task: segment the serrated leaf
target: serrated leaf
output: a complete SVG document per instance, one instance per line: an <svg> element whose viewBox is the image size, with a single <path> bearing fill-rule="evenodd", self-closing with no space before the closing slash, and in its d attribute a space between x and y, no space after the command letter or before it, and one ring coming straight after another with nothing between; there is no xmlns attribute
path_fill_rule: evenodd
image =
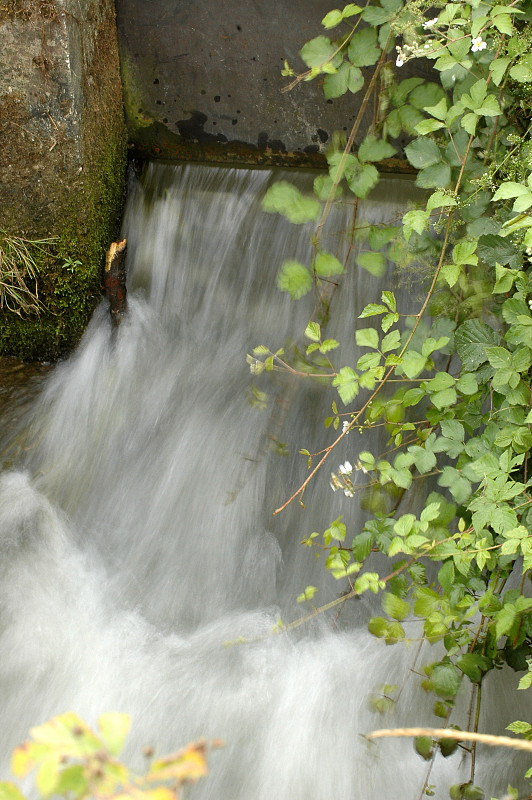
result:
<svg viewBox="0 0 532 800"><path fill-rule="evenodd" d="M401 369L408 378L412 379L417 377L422 372L426 365L427 358L417 351L409 350L404 354L401 364Z"/></svg>
<svg viewBox="0 0 532 800"><path fill-rule="evenodd" d="M425 211L419 210L411 210L413 211L406 212L403 217L403 234L406 241L408 242L413 231L421 235L427 226L430 215L429 210Z"/></svg>
<svg viewBox="0 0 532 800"><path fill-rule="evenodd" d="M499 339L498 334L489 326L477 319L470 319L460 325L455 334L455 343L457 351L465 370L470 371L475 370L489 358L486 352L486 347L498 343Z"/></svg>
<svg viewBox="0 0 532 800"><path fill-rule="evenodd" d="M379 139L372 135L368 135L361 144L358 151L358 157L361 162L378 162L391 157L398 151L393 146L383 139Z"/></svg>
<svg viewBox="0 0 532 800"><path fill-rule="evenodd" d="M378 349L379 345L379 335L376 329L372 328L367 328L363 329L358 329L355 333L356 342L358 346L369 347L373 349Z"/></svg>
<svg viewBox="0 0 532 800"><path fill-rule="evenodd" d="M443 191L435 191L429 198L427 202L427 213L437 208L443 208L458 206L457 200L449 194Z"/></svg>
<svg viewBox="0 0 532 800"><path fill-rule="evenodd" d="M309 321L304 334L307 338L316 343L320 341L321 337L321 329L319 323L313 321Z"/></svg>
<svg viewBox="0 0 532 800"><path fill-rule="evenodd" d="M392 618L402 622L410 613L410 603L391 593L385 592L382 596L382 606L385 613Z"/></svg>
<svg viewBox="0 0 532 800"><path fill-rule="evenodd" d="M446 163L440 162L438 163L427 167L419 171L415 182L418 187L423 188L445 188L449 185L451 178L451 167Z"/></svg>
<svg viewBox="0 0 532 800"><path fill-rule="evenodd" d="M356 160L345 170L345 177L349 187L356 196L363 199L368 195L371 190L378 182L379 178L379 174L375 166L371 164L362 164Z"/></svg>
<svg viewBox="0 0 532 800"><path fill-rule="evenodd" d="M342 22L344 18L342 12L337 9L333 9L325 15L321 23L326 29L330 29L335 27Z"/></svg>
<svg viewBox="0 0 532 800"><path fill-rule="evenodd" d="M359 379L357 374L351 367L343 367L332 381L332 385L336 387L341 398L344 404L347 405L356 397L359 391Z"/></svg>
<svg viewBox="0 0 532 800"><path fill-rule="evenodd" d="M307 42L300 51L300 56L306 65L311 68L320 66L333 56L336 49L329 38L321 35Z"/></svg>
<svg viewBox="0 0 532 800"><path fill-rule="evenodd" d="M429 166L436 164L441 161L441 153L437 144L430 139L424 138L418 138L405 147L405 152L409 162L417 169L423 169Z"/></svg>
<svg viewBox="0 0 532 800"><path fill-rule="evenodd" d="M376 63L381 53L380 49L377 45L377 33L374 28L368 27L354 34L349 45L348 52L348 58L354 66L359 67L371 66Z"/></svg>

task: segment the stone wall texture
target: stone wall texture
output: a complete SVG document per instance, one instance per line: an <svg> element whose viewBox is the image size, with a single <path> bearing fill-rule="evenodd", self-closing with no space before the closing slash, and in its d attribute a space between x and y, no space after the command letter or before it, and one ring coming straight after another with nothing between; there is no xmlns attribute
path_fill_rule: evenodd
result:
<svg viewBox="0 0 532 800"><path fill-rule="evenodd" d="M76 343L100 295L101 271L104 255L118 224L124 187L126 140L118 59L114 0L3 0L0 8L0 235L16 235L28 239L51 238L39 270L39 289L43 305L40 315L21 320L4 309L0 319L0 352L13 353L26 358L56 358Z"/></svg>

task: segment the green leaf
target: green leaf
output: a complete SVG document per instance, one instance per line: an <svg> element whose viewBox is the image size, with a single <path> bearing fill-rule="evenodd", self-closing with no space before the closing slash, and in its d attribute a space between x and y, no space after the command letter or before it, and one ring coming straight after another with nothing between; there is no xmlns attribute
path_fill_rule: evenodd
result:
<svg viewBox="0 0 532 800"><path fill-rule="evenodd" d="M304 296L312 289L312 278L306 267L298 262L294 261L285 261L281 267L277 277L277 285L280 290L289 292L291 299L298 299Z"/></svg>
<svg viewBox="0 0 532 800"><path fill-rule="evenodd" d="M446 127L445 122L433 119L427 119L421 121L415 126L415 130L418 135L424 136L435 131Z"/></svg>
<svg viewBox="0 0 532 800"><path fill-rule="evenodd" d="M455 344L459 356L462 361L464 368L469 371L475 370L489 358L486 352L486 347L498 343L499 339L498 335L494 329L477 319L470 319L459 326L455 334Z"/></svg>
<svg viewBox="0 0 532 800"><path fill-rule="evenodd" d="M425 110L430 107L434 107L445 97L445 93L440 85L433 82L424 81L410 93L409 101L415 108Z"/></svg>
<svg viewBox="0 0 532 800"><path fill-rule="evenodd" d="M435 191L429 198L427 202L427 212L429 212L436 208L445 207L453 207L458 205L457 200L449 194L443 191Z"/></svg>
<svg viewBox="0 0 532 800"><path fill-rule="evenodd" d="M348 405L357 395L359 391L359 379L357 374L351 367L343 367L332 381L332 385L336 387L344 405Z"/></svg>
<svg viewBox="0 0 532 800"><path fill-rule="evenodd" d="M371 66L376 63L379 58L381 53L380 49L377 45L377 33L374 28L368 27L354 34L349 45L348 52L348 58L354 66L359 67Z"/></svg>
<svg viewBox="0 0 532 800"><path fill-rule="evenodd" d="M314 267L317 276L321 278L333 276L341 274L344 272L344 268L340 261L334 256L328 253L323 252L319 252L316 256Z"/></svg>
<svg viewBox="0 0 532 800"><path fill-rule="evenodd" d="M478 683L481 681L482 677L493 665L492 661L488 658L479 654L469 653L464 653L457 659L456 664L461 671L474 683Z"/></svg>
<svg viewBox="0 0 532 800"><path fill-rule="evenodd" d="M525 54L517 64L510 69L509 73L512 78L518 82L526 83L532 81L532 60L529 54Z"/></svg>
<svg viewBox="0 0 532 800"><path fill-rule="evenodd" d="M430 216L429 211L413 210L404 214L403 219L403 234L406 241L408 242L413 231L421 235L427 226Z"/></svg>
<svg viewBox="0 0 532 800"><path fill-rule="evenodd" d="M326 15L322 20L322 24L326 29L330 29L335 27L342 22L344 18L342 12L337 9L334 9L327 13Z"/></svg>
<svg viewBox="0 0 532 800"><path fill-rule="evenodd" d="M322 35L307 42L300 51L300 55L305 64L309 67L319 67L331 58L337 48L332 43L330 39ZM333 62L334 66L340 65ZM343 57L340 54L340 59Z"/></svg>
<svg viewBox="0 0 532 800"><path fill-rule="evenodd" d="M479 238L477 251L480 258L488 265L493 266L497 263L503 265L510 264L512 267L512 262L517 256L517 252L515 246L505 238L494 234L486 234Z"/></svg>
<svg viewBox="0 0 532 800"><path fill-rule="evenodd" d="M398 349L400 346L400 334L398 330L394 330L384 336L381 344L381 349L382 353L384 353Z"/></svg>
<svg viewBox="0 0 532 800"><path fill-rule="evenodd" d="M508 633L511 629L516 617L516 609L514 605L510 603L506 603L494 616L496 624L495 631L496 639L499 640L501 636Z"/></svg>
<svg viewBox="0 0 532 800"><path fill-rule="evenodd" d="M414 456L414 463L416 468L420 474L425 474L431 471L437 465L437 459L433 452L417 445L413 445L408 448L408 452Z"/></svg>
<svg viewBox="0 0 532 800"><path fill-rule="evenodd" d="M452 664L445 664L435 665L430 678L433 690L436 694L444 699L453 699L457 694L460 684L460 671Z"/></svg>
<svg viewBox="0 0 532 800"><path fill-rule="evenodd" d="M319 323L313 321L309 321L305 331L305 336L309 339L314 342L319 342L321 338L321 329Z"/></svg>
<svg viewBox="0 0 532 800"><path fill-rule="evenodd" d="M437 188L435 187L445 188L449 185L451 178L451 168L448 164L441 162L420 170L415 181L416 185L421 188Z"/></svg>
<svg viewBox="0 0 532 800"><path fill-rule="evenodd" d="M356 158L345 171L345 177L349 187L354 194L360 198L365 198L373 187L378 183L379 178L379 174L375 166L371 164L361 164Z"/></svg>
<svg viewBox="0 0 532 800"><path fill-rule="evenodd" d="M98 727L102 737L109 751L112 755L117 756L122 750L124 746L125 740L130 729L131 717L127 714L116 712L108 712L101 715L98 720Z"/></svg>
<svg viewBox="0 0 532 800"><path fill-rule="evenodd" d="M384 313L388 311L387 307L379 304L371 303L366 305L362 312L359 316L359 318L364 318Z"/></svg>
<svg viewBox="0 0 532 800"><path fill-rule="evenodd" d="M313 186L314 192L318 199L319 200L325 202L328 198L333 186L333 179L328 175L319 175L314 180ZM335 191L334 198L339 198L342 194L342 187L337 185Z"/></svg>
<svg viewBox="0 0 532 800"><path fill-rule="evenodd" d="M424 79L419 77L413 77L402 80L398 85L392 87L391 99L394 106L396 107L400 107L404 105L410 92L418 86L424 83Z"/></svg>
<svg viewBox="0 0 532 800"><path fill-rule="evenodd" d="M385 613L392 618L402 622L410 613L410 603L391 593L385 592L382 596L382 606Z"/></svg>
<svg viewBox="0 0 532 800"><path fill-rule="evenodd" d="M518 196L527 194L529 190L524 185L514 182L508 181L501 184L492 199L494 201L518 197Z"/></svg>
<svg viewBox="0 0 532 800"><path fill-rule="evenodd" d="M490 67L491 77L494 85L499 86L502 81L505 74L506 70L512 59L506 57L498 58L491 62Z"/></svg>
<svg viewBox="0 0 532 800"><path fill-rule="evenodd" d="M391 157L398 151L393 146L383 139L379 139L373 135L368 135L361 144L358 151L358 157L361 162L378 162Z"/></svg>
<svg viewBox="0 0 532 800"><path fill-rule="evenodd" d="M262 203L263 210L269 213L279 213L287 217L289 221L295 224L299 224L317 219L320 213L321 209L320 203L314 198L308 197L304 197L298 189L287 181L278 181L269 188L264 197Z"/></svg>
<svg viewBox="0 0 532 800"><path fill-rule="evenodd" d="M376 329L372 328L364 328L362 329L358 329L355 333L356 342L358 346L369 347L376 350L379 348L379 335Z"/></svg>
<svg viewBox="0 0 532 800"><path fill-rule="evenodd" d="M436 164L441 161L441 154L438 145L430 139L426 138L419 138L408 144L405 150L408 160L416 169L423 169L429 166Z"/></svg>
<svg viewBox="0 0 532 800"><path fill-rule="evenodd" d="M356 260L358 265L376 277L383 277L387 271L387 261L385 257L382 253L374 252L363 252L358 255Z"/></svg>
<svg viewBox="0 0 532 800"><path fill-rule="evenodd" d="M308 601L310 602L318 590L315 586L310 585L305 588L304 592L300 594L297 598L296 602L300 603L303 602Z"/></svg>
<svg viewBox="0 0 532 800"><path fill-rule="evenodd" d="M478 256L476 255L477 241L463 240L454 246L452 256L454 263L459 264L476 265L478 262Z"/></svg>
<svg viewBox="0 0 532 800"><path fill-rule="evenodd" d="M345 94L348 90L353 94L359 91L364 85L364 79L360 69L345 61L335 73L329 74L325 76L323 84L324 95L326 99L332 99L337 98Z"/></svg>
<svg viewBox="0 0 532 800"><path fill-rule="evenodd" d="M416 351L408 350L403 356L401 364L401 369L408 378L412 379L417 377L422 372L426 365L426 357Z"/></svg>

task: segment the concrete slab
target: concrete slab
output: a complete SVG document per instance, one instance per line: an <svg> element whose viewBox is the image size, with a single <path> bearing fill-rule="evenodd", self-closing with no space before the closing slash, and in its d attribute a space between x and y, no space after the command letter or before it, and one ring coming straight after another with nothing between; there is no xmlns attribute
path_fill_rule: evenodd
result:
<svg viewBox="0 0 532 800"><path fill-rule="evenodd" d="M281 90L289 81L281 76L284 59L298 72L306 68L297 53L306 41L325 32L320 21L331 8L331 0L147 0L116 0L119 43L129 137L137 152L154 157L220 159L271 163L278 154L282 163L312 163L312 157L323 152L334 130L348 130L357 115L361 94L325 101L319 80L303 83L285 94ZM371 119L369 110L362 132L366 131Z"/></svg>

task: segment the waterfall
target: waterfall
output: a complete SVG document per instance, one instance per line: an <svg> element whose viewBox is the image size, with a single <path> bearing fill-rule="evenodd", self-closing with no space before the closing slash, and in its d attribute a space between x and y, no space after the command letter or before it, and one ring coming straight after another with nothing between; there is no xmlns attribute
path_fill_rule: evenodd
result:
<svg viewBox="0 0 532 800"><path fill-rule="evenodd" d="M427 767L407 739L371 744L361 736L375 728L434 722L431 700L411 673L416 647L388 646L367 634L366 625L376 600L361 599L290 634L271 634L279 619L290 621L303 613L295 598L309 584L316 585L320 604L334 598L345 588L326 575L323 562L299 541L343 514L350 536L360 531L364 511L329 488L330 470L370 445L352 432L304 494L305 510L295 503L279 516L271 515L307 475L307 463L297 450L317 451L332 440L323 425L330 401L317 383L274 372L251 377L245 356L259 343L276 349L300 337L312 312L313 297L294 303L275 288L275 275L283 258L309 259L311 225L296 226L261 211L261 197L279 175L264 171L150 165L140 181L132 181L123 227L128 243L129 316L113 331L104 302L96 312L77 352L55 369L19 429L20 454L0 478L0 688L2 699L2 778L8 777L8 752L25 738L30 726L71 709L93 724L103 711L125 711L133 717L126 758L142 766L141 747L149 744L162 755L199 736L226 742L210 759L211 774L190 790L190 797L217 800L364 800L418 799ZM379 295L378 281L352 268L334 294L331 334L351 345L359 311ZM358 218L370 222L390 219L414 194L409 182L391 178L367 200L359 203ZM510 707L515 683L495 675L482 730L499 733L520 714ZM519 778L508 755L492 751L481 758L482 784L494 793ZM437 761L430 779L438 798L448 797L448 784L469 778L469 763L458 755ZM370 695L389 683L403 687L396 709L382 718L371 708ZM326 242L353 216L348 203L327 223ZM250 403L251 385L268 394L263 411ZM455 721L466 723L468 698L464 691ZM309 190L313 175L299 175L298 184ZM338 253L347 243L330 246Z"/></svg>

